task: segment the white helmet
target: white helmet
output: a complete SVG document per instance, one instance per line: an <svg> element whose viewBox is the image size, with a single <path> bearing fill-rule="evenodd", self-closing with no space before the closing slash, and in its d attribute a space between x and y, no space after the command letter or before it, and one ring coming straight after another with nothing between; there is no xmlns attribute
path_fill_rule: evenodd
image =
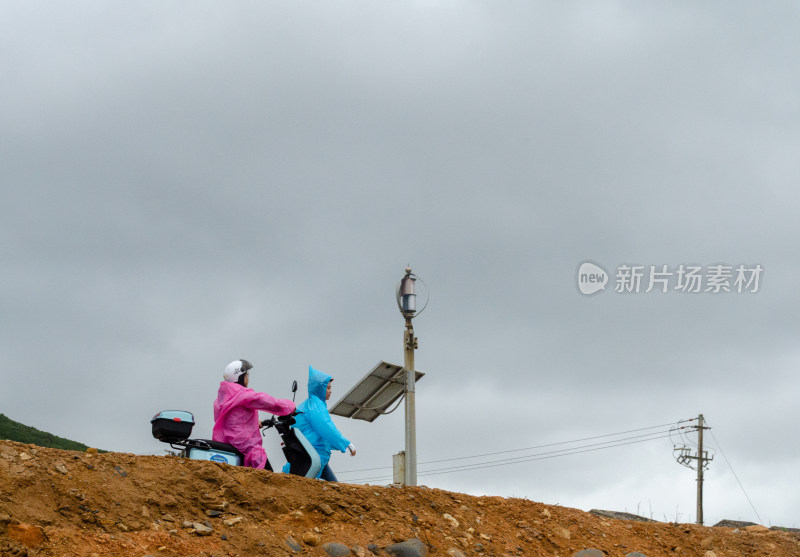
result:
<svg viewBox="0 0 800 557"><path fill-rule="evenodd" d="M230 382L239 382L239 378L250 370L253 366L251 363L244 359L240 359L234 361L227 365L223 373L224 380Z"/></svg>

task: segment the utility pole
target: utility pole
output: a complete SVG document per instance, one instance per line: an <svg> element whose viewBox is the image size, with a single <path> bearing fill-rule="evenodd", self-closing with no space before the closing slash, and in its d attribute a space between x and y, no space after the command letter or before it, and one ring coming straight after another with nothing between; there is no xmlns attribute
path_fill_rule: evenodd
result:
<svg viewBox="0 0 800 557"><path fill-rule="evenodd" d="M697 524L702 525L703 523L703 481L704 461L703 440L704 421L702 413L698 415L698 450L697 457L698 461L697 472Z"/></svg>
<svg viewBox="0 0 800 557"><path fill-rule="evenodd" d="M697 430L698 434L697 453L693 456L689 454L690 449L686 446L674 449L679 454L675 457L679 463L690 468L694 468L690 461L696 461L697 479L697 517L696 524L703 525L703 492L704 470L709 462L713 460L713 456L709 457L708 452L703 449L703 430L711 428L704 425L704 418L703 414L699 414L698 419L698 425L693 427Z"/></svg>

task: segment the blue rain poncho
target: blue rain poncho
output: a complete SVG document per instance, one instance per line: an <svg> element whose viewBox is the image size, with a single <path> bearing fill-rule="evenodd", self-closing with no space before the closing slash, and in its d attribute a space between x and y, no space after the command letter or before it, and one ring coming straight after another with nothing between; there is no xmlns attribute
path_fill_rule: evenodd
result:
<svg viewBox="0 0 800 557"><path fill-rule="evenodd" d="M329 460L333 449L345 452L351 443L339 431L333 423L326 405L326 394L328 383L332 380L330 376L309 366L308 399L298 406L297 411L302 412L295 417L296 421L295 428L299 429L317 451L320 457L321 467L319 476Z"/></svg>

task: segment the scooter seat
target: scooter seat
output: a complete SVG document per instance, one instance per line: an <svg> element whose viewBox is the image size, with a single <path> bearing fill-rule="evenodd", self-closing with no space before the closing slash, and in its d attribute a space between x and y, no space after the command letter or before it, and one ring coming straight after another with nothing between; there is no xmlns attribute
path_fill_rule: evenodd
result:
<svg viewBox="0 0 800 557"><path fill-rule="evenodd" d="M192 439L186 444L193 444L198 447L203 448L209 448L217 450L229 452L237 455L241 457L244 462L244 455L232 445L226 443L204 439Z"/></svg>

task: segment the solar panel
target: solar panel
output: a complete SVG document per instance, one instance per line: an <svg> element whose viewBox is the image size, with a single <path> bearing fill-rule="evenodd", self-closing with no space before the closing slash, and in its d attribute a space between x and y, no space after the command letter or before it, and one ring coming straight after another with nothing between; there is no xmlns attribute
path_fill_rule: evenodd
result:
<svg viewBox="0 0 800 557"><path fill-rule="evenodd" d="M330 414L372 422L385 412L396 401L403 395L405 383L405 371L402 367L381 361L356 385L329 410ZM416 371L415 376L417 382L424 376L424 372Z"/></svg>

